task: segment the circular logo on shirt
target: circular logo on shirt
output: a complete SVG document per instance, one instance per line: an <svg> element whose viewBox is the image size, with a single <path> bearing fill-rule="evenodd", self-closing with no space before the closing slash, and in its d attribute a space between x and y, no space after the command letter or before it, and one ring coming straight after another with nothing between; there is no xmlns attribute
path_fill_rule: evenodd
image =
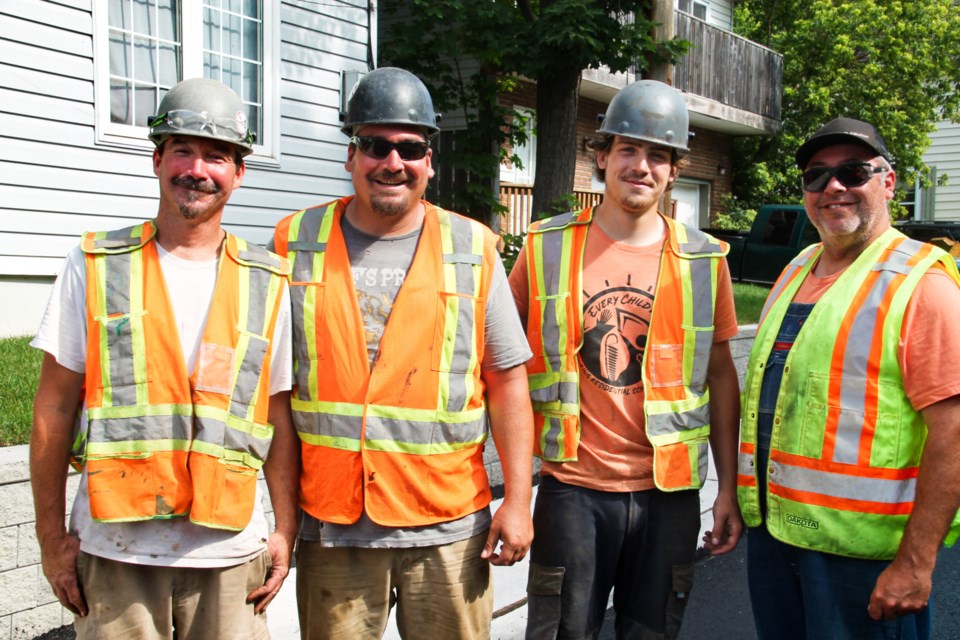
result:
<svg viewBox="0 0 960 640"><path fill-rule="evenodd" d="M584 343L580 353L580 362L586 376L592 383L606 391L625 393L639 392L642 388L642 361L649 325L653 296L650 292L627 286L619 286L605 289L589 298L584 307Z"/></svg>

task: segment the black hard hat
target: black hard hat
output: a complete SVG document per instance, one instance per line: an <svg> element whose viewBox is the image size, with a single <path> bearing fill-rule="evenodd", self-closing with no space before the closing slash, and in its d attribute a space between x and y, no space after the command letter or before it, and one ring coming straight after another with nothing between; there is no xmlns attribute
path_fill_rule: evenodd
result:
<svg viewBox="0 0 960 640"><path fill-rule="evenodd" d="M798 167L803 171L812 157L820 150L829 146L841 144L860 144L869 148L890 162L890 156L882 137L873 125L859 120L843 117L838 117L822 126L807 139L798 149L795 156Z"/></svg>
<svg viewBox="0 0 960 640"><path fill-rule="evenodd" d="M375 124L407 125L422 128L429 138L439 131L440 114L435 112L430 94L423 82L413 74L403 69L391 67L384 67L365 74L354 87L347 102L346 113L341 114L344 123L340 130L348 136L353 135L356 127Z"/></svg>

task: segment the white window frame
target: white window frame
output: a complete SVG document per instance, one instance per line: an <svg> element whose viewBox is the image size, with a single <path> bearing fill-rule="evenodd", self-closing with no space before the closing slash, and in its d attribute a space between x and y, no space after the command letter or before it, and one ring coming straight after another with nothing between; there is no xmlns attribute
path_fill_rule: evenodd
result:
<svg viewBox="0 0 960 640"><path fill-rule="evenodd" d="M678 10L693 16L698 19L707 22L709 15L709 5L704 2L700 2L696 0L687 0L687 2L689 9L681 8L681 4L678 1ZM703 16L697 16L696 13L698 8L702 8Z"/></svg>
<svg viewBox="0 0 960 640"><path fill-rule="evenodd" d="M249 163L279 165L280 110L280 0L262 0L262 99L263 131L258 131L253 154L244 159ZM145 123L133 125L112 122L110 106L110 68L108 3L95 0L93 4L94 36L95 88L94 94L96 143L109 146L144 149L152 149L153 145L147 137L148 129ZM182 23L181 60L184 78L203 77L203 0L181 0Z"/></svg>
<svg viewBox="0 0 960 640"><path fill-rule="evenodd" d="M514 110L525 115L528 119L525 127L527 135L526 143L514 147L512 152L523 160L523 169L519 169L516 165L500 164L500 181L506 183L530 186L534 184L536 173L536 148L537 142L535 128L536 111L533 109L514 105Z"/></svg>

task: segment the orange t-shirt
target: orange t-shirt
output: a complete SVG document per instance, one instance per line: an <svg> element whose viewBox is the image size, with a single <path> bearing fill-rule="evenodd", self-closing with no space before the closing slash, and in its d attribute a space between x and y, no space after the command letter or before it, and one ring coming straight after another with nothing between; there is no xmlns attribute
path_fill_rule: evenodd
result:
<svg viewBox="0 0 960 640"><path fill-rule="evenodd" d="M960 360L960 332L956 329L960 314L960 289L942 268L935 266L926 272L920 280L907 305L902 323L898 354L906 395L915 409L919 410L960 393L960 376L957 371ZM841 275L843 271L824 277L817 277L809 273L792 300L797 303L816 303Z"/></svg>
<svg viewBox="0 0 960 640"><path fill-rule="evenodd" d="M583 346L578 355L580 371L581 435L577 461L562 463L543 461L541 472L567 483L603 491L639 491L653 488L653 451L645 432L641 365L654 297L661 256L666 239L648 246L634 246L614 241L595 224L591 224L587 235L583 271ZM722 260L718 277L714 341L723 342L735 336L738 330L727 262ZM509 279L521 318L526 322L529 300L525 252L521 252Z"/></svg>

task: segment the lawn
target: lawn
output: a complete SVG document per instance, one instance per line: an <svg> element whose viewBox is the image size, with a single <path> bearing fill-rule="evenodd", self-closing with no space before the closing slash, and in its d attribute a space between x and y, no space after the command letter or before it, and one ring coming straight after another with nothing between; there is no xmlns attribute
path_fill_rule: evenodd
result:
<svg viewBox="0 0 960 640"><path fill-rule="evenodd" d="M744 283L734 283L733 288L735 300L735 304L738 323L742 325L751 324L758 322L762 308L770 289L769 287L760 285Z"/></svg>
<svg viewBox="0 0 960 640"><path fill-rule="evenodd" d="M32 405L37 386L42 356L41 352L29 346L30 337L0 339L0 447L28 443L32 414Z"/></svg>

